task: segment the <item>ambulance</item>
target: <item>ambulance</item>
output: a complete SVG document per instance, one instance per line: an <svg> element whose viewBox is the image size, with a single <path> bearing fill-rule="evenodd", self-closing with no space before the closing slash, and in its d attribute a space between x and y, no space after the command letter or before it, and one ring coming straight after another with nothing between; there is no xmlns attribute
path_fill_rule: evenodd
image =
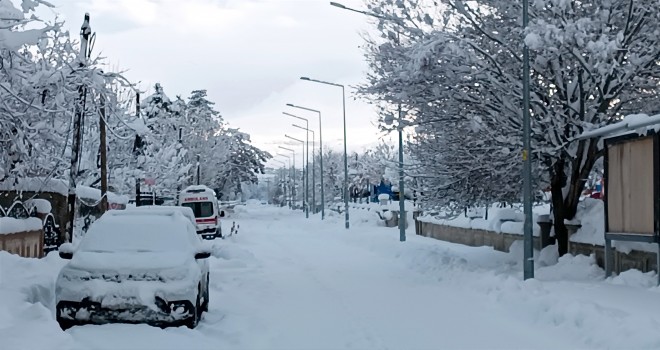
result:
<svg viewBox="0 0 660 350"><path fill-rule="evenodd" d="M224 211L220 211L215 192L211 189L202 185L195 185L186 188L180 192L178 204L181 206L190 208L194 212L197 233L204 239L209 239L222 238L222 230L219 218L224 217Z"/></svg>

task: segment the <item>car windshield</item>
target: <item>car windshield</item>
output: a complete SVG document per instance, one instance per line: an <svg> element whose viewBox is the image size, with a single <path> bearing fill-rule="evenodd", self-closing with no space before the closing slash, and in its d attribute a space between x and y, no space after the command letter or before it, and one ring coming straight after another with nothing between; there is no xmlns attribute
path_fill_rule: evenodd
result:
<svg viewBox="0 0 660 350"><path fill-rule="evenodd" d="M187 207L192 209L196 218L200 218L213 216L213 202L190 202L188 203L183 203L182 206Z"/></svg>
<svg viewBox="0 0 660 350"><path fill-rule="evenodd" d="M179 216L163 215L127 215L125 216L115 216L103 217L93 224L81 242L79 250L89 252L119 252L123 251L136 252L178 252L193 248L193 243L188 233L187 220Z"/></svg>

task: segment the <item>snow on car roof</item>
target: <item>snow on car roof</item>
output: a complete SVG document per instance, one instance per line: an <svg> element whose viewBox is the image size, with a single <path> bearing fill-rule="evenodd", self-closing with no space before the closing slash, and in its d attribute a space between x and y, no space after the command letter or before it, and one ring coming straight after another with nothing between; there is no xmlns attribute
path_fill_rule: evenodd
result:
<svg viewBox="0 0 660 350"><path fill-rule="evenodd" d="M195 193L208 192L215 193L215 191L208 187L203 185L193 185L186 187L181 193L181 194L190 193Z"/></svg>
<svg viewBox="0 0 660 350"><path fill-rule="evenodd" d="M197 237L188 230L195 230L190 225L190 220L179 213L172 215L163 215L163 213L142 213L125 211L124 215L118 215L110 211L94 222L78 247L81 251L102 252L115 252L119 251L138 252L152 251L157 252L164 252L185 251L195 249L199 243L195 241Z"/></svg>
<svg viewBox="0 0 660 350"><path fill-rule="evenodd" d="M190 219L193 224L195 224L195 218L194 213L192 209L188 207L178 206L160 206L150 205L148 206L132 207L126 210L113 212L113 215L133 215L133 213L140 213L134 215L146 214L167 215L176 215L173 213L180 213L187 218Z"/></svg>

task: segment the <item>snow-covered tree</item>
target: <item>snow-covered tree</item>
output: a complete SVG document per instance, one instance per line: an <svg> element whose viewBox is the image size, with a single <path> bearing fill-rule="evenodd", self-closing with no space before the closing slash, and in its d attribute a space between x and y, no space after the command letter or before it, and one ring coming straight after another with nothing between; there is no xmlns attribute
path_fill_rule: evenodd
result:
<svg viewBox="0 0 660 350"><path fill-rule="evenodd" d="M247 183L254 184L258 183L257 174L265 174L265 163L272 157L268 152L262 151L250 144L250 135L242 132L237 129L225 129L218 137L224 138L222 153L226 159L216 164L214 184L222 198L226 198L235 197L242 192L242 184Z"/></svg>
<svg viewBox="0 0 660 350"><path fill-rule="evenodd" d="M182 110L182 106L179 98L173 103L164 92L163 87L158 83L154 87L154 92L143 100L141 109L149 132L143 136L143 148L144 154L143 161L140 165L145 177L152 177L155 181L155 188L158 192L175 193L177 188L181 188L187 183L190 169L192 165L187 155L187 149L179 141L179 134L187 123Z"/></svg>
<svg viewBox="0 0 660 350"><path fill-rule="evenodd" d="M414 156L418 158L418 175L426 177L427 188L433 191L427 199L438 205L469 205L476 200L487 201L511 200L521 197L522 105L521 53L524 39L531 51L531 96L533 164L536 189L550 185L552 193L553 214L560 255L567 252L567 231L563 221L575 216L580 195L593 165L603 155L597 140L574 140L583 130L603 126L617 121L623 113L657 111L660 48L657 17L660 13L660 3L623 0L584 2L552 0L531 2L529 30L524 34L521 24L521 2L482 0L466 2L461 0L442 0L434 7L424 7L425 0L388 0L380 2L372 1L372 5L387 16L404 18L393 25L381 23L381 28L390 32L395 25L402 34L397 46L392 39L383 44L372 41L368 52L372 72L361 92L376 100L402 104L406 115L404 125L419 125L415 139ZM429 23L435 24L430 31Z"/></svg>
<svg viewBox="0 0 660 350"><path fill-rule="evenodd" d="M60 69L73 60L68 39L61 29L61 23L46 25L40 24L34 13L41 2L23 1L20 11L8 0L1 0L0 5L0 102L0 172L0 180L7 178L17 178L29 175L44 175L54 169L61 159L67 125L67 101L70 96L63 83L67 78L58 74Z"/></svg>
<svg viewBox="0 0 660 350"><path fill-rule="evenodd" d="M14 7L11 1L1 0L0 5L0 102L0 179L28 177L51 177L67 179L70 166L72 129L72 121L76 108L84 113L81 125L82 145L79 154L80 161L75 173L81 183L95 182L98 178L98 123L102 96L107 101L116 101L116 86L128 85L120 74L103 71L103 60L97 57L87 58L90 52L81 54L68 32L64 31L62 22L43 25L35 15L36 8L47 2L37 1L22 1L21 11Z"/></svg>

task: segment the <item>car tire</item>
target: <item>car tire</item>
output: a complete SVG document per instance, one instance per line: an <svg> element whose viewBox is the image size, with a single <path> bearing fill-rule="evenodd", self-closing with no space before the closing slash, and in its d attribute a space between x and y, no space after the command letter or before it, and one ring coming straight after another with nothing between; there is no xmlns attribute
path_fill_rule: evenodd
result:
<svg viewBox="0 0 660 350"><path fill-rule="evenodd" d="M198 286L198 291L196 300L196 304L192 310L191 311L192 316L187 319L185 323L185 324L188 328L193 329L197 327L201 314L201 308L200 301L201 293L200 295L201 290Z"/></svg>
<svg viewBox="0 0 660 350"><path fill-rule="evenodd" d="M57 317L57 322L62 330L65 331L71 328L75 325L73 321L64 319Z"/></svg>
<svg viewBox="0 0 660 350"><path fill-rule="evenodd" d="M201 316L201 312L208 312L209 298L209 283L210 285L209 278L209 273L207 273L206 280L206 286L204 294L204 301L201 306L201 310L200 314Z"/></svg>

